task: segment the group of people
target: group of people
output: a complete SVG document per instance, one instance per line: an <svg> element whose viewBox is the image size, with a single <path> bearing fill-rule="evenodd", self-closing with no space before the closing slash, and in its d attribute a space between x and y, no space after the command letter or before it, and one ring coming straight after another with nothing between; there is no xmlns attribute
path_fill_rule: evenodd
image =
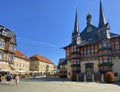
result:
<svg viewBox="0 0 120 92"><path fill-rule="evenodd" d="M19 81L19 77L18 74L7 74L5 77L6 80L8 85L11 83L15 85L18 85ZM0 74L0 82L2 82L2 78Z"/></svg>

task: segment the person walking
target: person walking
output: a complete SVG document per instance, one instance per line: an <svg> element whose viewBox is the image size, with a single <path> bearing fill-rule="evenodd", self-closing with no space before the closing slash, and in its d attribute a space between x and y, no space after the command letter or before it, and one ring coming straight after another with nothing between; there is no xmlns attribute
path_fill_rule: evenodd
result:
<svg viewBox="0 0 120 92"><path fill-rule="evenodd" d="M15 80L15 85L18 85L19 81L19 77L17 73Z"/></svg>
<svg viewBox="0 0 120 92"><path fill-rule="evenodd" d="M16 74L13 74L13 85L16 85Z"/></svg>

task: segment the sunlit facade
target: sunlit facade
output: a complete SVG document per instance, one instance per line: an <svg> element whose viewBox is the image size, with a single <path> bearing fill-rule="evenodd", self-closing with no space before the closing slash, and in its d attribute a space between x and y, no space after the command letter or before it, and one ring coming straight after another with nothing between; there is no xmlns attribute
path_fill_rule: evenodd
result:
<svg viewBox="0 0 120 92"><path fill-rule="evenodd" d="M8 72L10 72L11 68L10 69L9 65L13 64L14 59L15 55L16 47L16 34L15 36L14 32L11 31L3 26L0 25L0 73L3 75L7 73Z"/></svg>
<svg viewBox="0 0 120 92"><path fill-rule="evenodd" d="M76 9L75 23L74 27L74 31L72 34L72 42L68 45L64 47L64 48L66 52L66 58L65 58L67 61L66 65L67 69L67 76L70 80L73 74L76 74L78 77L80 73L82 75L86 74L87 79L91 79L93 73L95 77L98 74L104 74L109 71L111 71L116 74L117 74L117 78L119 79L120 69L120 36L119 34L111 33L110 31L110 27L108 22L106 22L101 1L100 2L100 7L99 18L99 22L97 27L92 24L92 15L90 14L89 13L86 17L87 24L85 28L82 32L80 32L78 22L78 18L77 11ZM60 69L61 71L59 72L65 72Z"/></svg>
<svg viewBox="0 0 120 92"><path fill-rule="evenodd" d="M56 67L54 63L50 60L47 58L36 54L36 55L31 56L30 58L31 60L30 65L30 69L31 73L33 73L37 75L42 75L49 74L47 75L54 74L55 73Z"/></svg>

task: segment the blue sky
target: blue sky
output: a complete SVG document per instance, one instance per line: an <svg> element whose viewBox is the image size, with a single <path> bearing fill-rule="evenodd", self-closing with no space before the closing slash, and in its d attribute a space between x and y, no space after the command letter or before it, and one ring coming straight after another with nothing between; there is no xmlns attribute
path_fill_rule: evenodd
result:
<svg viewBox="0 0 120 92"><path fill-rule="evenodd" d="M99 14L99 0L0 0L1 5L0 6L0 25L2 25L6 27L15 33L17 37L17 49L22 51L25 55L29 57L35 54L38 54L46 57L53 61L55 64L59 64L58 63L59 58L61 58L65 57L65 50L59 48L66 46L71 42L71 35L73 31L75 16L76 6L78 9L78 14L80 31L81 31L85 28L86 24L86 17L87 13L91 13L92 15L92 24L96 26L98 26ZM120 27L119 29L120 23L120 0L102 0L102 2L106 19L106 21L109 21L111 29L111 32L120 34Z"/></svg>

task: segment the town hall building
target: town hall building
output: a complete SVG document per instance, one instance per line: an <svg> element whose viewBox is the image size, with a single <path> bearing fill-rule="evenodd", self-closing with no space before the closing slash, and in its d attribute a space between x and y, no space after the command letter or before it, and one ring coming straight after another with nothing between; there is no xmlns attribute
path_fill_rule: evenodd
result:
<svg viewBox="0 0 120 92"><path fill-rule="evenodd" d="M99 74L104 74L109 71L111 71L116 74L117 78L118 79L119 79L120 69L120 35L110 32L110 26L109 22L106 22L103 9L102 2L100 1L99 20L98 26L93 25L91 21L92 21L92 16L93 15L89 14L86 16L86 20L87 24L83 31L80 31L78 21L77 9L76 12L75 19L74 30L72 34L72 40L70 44L64 47L64 49L66 52L66 56L63 61L63 58L61 64L59 60L60 75L67 76L70 80L75 73L77 77L79 74L82 79L82 75L86 75L86 79L90 80L91 78L92 80L92 75L93 73L95 77L96 76ZM65 61L67 63L62 63ZM63 67L64 66L66 67Z"/></svg>

